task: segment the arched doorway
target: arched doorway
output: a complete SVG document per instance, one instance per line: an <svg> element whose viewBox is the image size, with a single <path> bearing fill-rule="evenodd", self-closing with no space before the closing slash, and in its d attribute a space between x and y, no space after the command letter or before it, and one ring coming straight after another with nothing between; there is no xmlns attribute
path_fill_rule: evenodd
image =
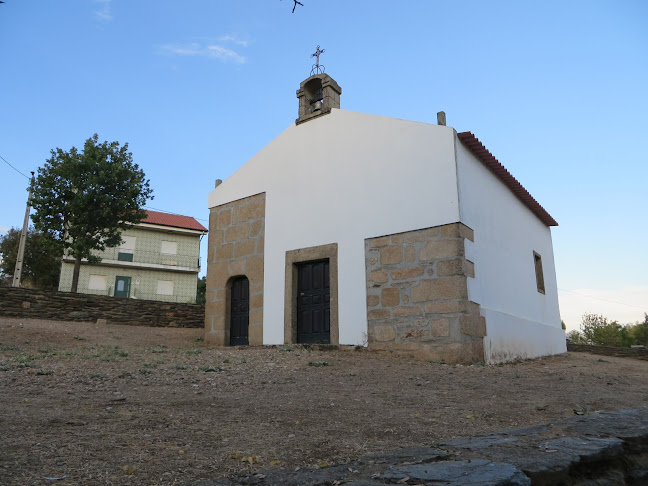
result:
<svg viewBox="0 0 648 486"><path fill-rule="evenodd" d="M230 293L231 297L230 328L230 346L249 345L248 335L249 319L249 280L245 277L237 277L232 280Z"/></svg>

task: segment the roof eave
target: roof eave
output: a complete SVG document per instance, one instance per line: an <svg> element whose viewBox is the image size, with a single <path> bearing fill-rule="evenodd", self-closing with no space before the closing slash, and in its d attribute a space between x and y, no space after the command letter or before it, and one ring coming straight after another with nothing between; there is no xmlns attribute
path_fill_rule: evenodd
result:
<svg viewBox="0 0 648 486"><path fill-rule="evenodd" d="M166 225L158 223L152 223L143 221L132 227L146 228L154 230L172 232L177 232L195 234L199 235L209 233L206 229L202 230L194 228L189 228L178 226L170 225Z"/></svg>
<svg viewBox="0 0 648 486"><path fill-rule="evenodd" d="M519 182L486 148L472 132L463 132L457 134L458 138L469 151L479 160L499 179L509 188L513 194L547 226L559 226L556 221L531 195Z"/></svg>

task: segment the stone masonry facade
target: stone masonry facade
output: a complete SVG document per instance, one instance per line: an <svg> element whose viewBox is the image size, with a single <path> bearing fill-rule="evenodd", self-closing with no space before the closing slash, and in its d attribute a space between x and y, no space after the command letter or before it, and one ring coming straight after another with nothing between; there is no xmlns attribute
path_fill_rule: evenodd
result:
<svg viewBox="0 0 648 486"><path fill-rule="evenodd" d="M410 354L419 358L464 364L484 362L483 338L486 334L486 319L481 316L479 305L468 300L467 278L474 278L474 264L465 258L464 245L466 239L474 241L473 230L461 223L454 223L436 227L389 235L365 240L365 251L367 282L368 343L370 348L378 350L388 350Z"/></svg>
<svg viewBox="0 0 648 486"><path fill-rule="evenodd" d="M263 306L264 260L265 198L265 192L216 207L210 209L205 320L205 342L213 345L224 346L229 345L230 321L230 285L233 277L244 276L248 278L250 294L248 335L250 345L263 345Z"/></svg>

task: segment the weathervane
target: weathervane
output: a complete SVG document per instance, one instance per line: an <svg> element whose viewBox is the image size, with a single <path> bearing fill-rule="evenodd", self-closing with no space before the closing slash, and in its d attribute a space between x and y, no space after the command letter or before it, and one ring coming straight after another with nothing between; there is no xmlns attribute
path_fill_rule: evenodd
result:
<svg viewBox="0 0 648 486"><path fill-rule="evenodd" d="M319 64L319 58L321 54L325 52L325 49L320 49L320 46L318 45L315 53L314 53L309 57L316 57L316 64L313 65L311 71L311 75L316 74L320 74L324 73L325 69L325 66Z"/></svg>

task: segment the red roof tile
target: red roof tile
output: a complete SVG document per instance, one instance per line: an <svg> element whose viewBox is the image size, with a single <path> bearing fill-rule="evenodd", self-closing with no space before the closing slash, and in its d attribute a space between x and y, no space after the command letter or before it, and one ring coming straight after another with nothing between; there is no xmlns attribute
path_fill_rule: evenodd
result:
<svg viewBox="0 0 648 486"><path fill-rule="evenodd" d="M484 165L508 187L518 199L530 209L542 222L548 226L558 226L558 224L554 219L530 194L491 153L486 148L471 132L457 133L460 140Z"/></svg>
<svg viewBox="0 0 648 486"><path fill-rule="evenodd" d="M206 228L192 217L165 213L150 210L146 210L147 216L142 222L152 224L189 229L207 232L207 228Z"/></svg>

